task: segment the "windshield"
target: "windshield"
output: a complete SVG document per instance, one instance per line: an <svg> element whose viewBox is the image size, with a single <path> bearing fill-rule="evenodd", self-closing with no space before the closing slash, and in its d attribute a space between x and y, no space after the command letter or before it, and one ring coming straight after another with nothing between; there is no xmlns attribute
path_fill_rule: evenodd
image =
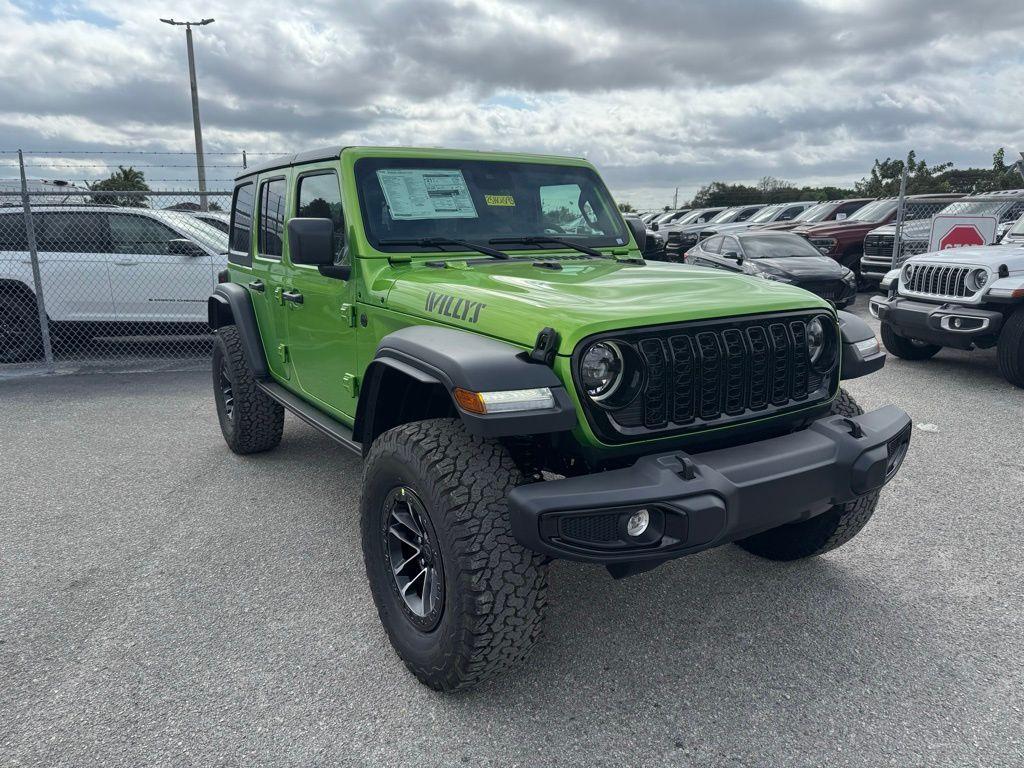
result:
<svg viewBox="0 0 1024 768"><path fill-rule="evenodd" d="M952 203L941 210L941 214L946 215L997 215L1009 202L1005 200L974 200L972 201L960 201Z"/></svg>
<svg viewBox="0 0 1024 768"><path fill-rule="evenodd" d="M372 246L381 251L416 251L438 253L439 247L427 245L384 245L381 241L432 238L458 239L483 245L496 238L549 235L561 237L592 247L624 246L630 237L609 192L594 171L588 168L527 162L445 159L365 158L356 161L355 174L366 235ZM530 248L524 244L506 247Z"/></svg>
<svg viewBox="0 0 1024 768"><path fill-rule="evenodd" d="M830 203L819 203L805 210L795 217L794 222L817 222L823 220L829 216L836 206Z"/></svg>
<svg viewBox="0 0 1024 768"><path fill-rule="evenodd" d="M795 235L745 235L741 237L744 254L747 258L755 259L800 256L809 256L822 257L821 252L802 237Z"/></svg>
<svg viewBox="0 0 1024 768"><path fill-rule="evenodd" d="M1024 216L1021 216L1016 222L1013 227L1008 230L1007 234L1020 235L1024 234Z"/></svg>
<svg viewBox="0 0 1024 768"><path fill-rule="evenodd" d="M851 221L871 223L883 221L887 217L896 209L897 201L892 199L887 200L877 200L864 206L855 212L844 221Z"/></svg>
<svg viewBox="0 0 1024 768"><path fill-rule="evenodd" d="M716 224L719 223L725 223L733 221L745 208L731 208L724 210L712 218L708 223Z"/></svg>
<svg viewBox="0 0 1024 768"><path fill-rule="evenodd" d="M190 213L183 212L161 211L158 215L163 217L165 221L184 233L189 238L219 253L227 252L228 248L228 235L207 223L199 220Z"/></svg>
<svg viewBox="0 0 1024 768"><path fill-rule="evenodd" d="M762 209L748 220L752 223L759 223L771 221L773 218L784 206L780 204L772 205Z"/></svg>

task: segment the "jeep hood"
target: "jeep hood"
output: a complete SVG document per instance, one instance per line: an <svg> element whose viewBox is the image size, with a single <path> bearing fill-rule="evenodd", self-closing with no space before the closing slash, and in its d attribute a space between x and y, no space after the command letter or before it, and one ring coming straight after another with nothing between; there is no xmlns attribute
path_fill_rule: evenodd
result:
<svg viewBox="0 0 1024 768"><path fill-rule="evenodd" d="M793 286L744 275L684 265L649 263L643 265L607 260L544 257L538 254L537 259L516 258L503 262L447 262L447 266L428 266L422 262L390 269L392 279L386 302L389 309L427 321L462 328L532 348L539 332L546 327L553 327L560 335L559 354L570 354L581 338L603 331L683 322L691 320L815 308L830 308L826 301ZM540 266L536 263L557 264L561 269Z"/></svg>
<svg viewBox="0 0 1024 768"><path fill-rule="evenodd" d="M999 266L1005 264L1011 273L1024 272L1024 248L1004 245L995 245L991 246L975 246L954 248L940 251L917 255L908 259L908 263L919 264L926 264L937 263L970 266L989 267L993 272L997 271Z"/></svg>

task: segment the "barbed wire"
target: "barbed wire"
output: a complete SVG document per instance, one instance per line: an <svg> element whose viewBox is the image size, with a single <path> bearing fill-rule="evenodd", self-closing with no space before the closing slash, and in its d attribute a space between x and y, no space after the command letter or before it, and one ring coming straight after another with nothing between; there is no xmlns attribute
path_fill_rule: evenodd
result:
<svg viewBox="0 0 1024 768"><path fill-rule="evenodd" d="M24 163L25 168L107 168L111 166L105 164L70 163ZM196 168L195 162L190 164L131 164L130 168ZM219 163L205 164L204 168L242 168L242 162L230 164ZM0 161L0 167L20 167L17 162L8 162Z"/></svg>
<svg viewBox="0 0 1024 768"><path fill-rule="evenodd" d="M85 154L90 155L143 155L196 156L196 152L178 151L116 150L19 150L27 155L40 155L44 154L53 155ZM235 151L204 151L204 156L215 156L238 155L244 153L248 156L281 156L291 154L291 152L272 152L268 151L256 152L245 150ZM18 149L0 149L0 154L18 154Z"/></svg>

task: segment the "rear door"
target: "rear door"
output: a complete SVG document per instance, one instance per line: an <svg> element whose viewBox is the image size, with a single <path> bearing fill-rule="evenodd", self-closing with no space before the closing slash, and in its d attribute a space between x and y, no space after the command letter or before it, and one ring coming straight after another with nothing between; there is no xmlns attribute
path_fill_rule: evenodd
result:
<svg viewBox="0 0 1024 768"><path fill-rule="evenodd" d="M113 253L110 262L110 277L115 310L118 320L170 322L206 322L206 302L215 287L213 256L193 242L195 249L192 253L172 253L171 241L179 241L186 238L170 226L146 214L122 213L108 213Z"/></svg>
<svg viewBox="0 0 1024 768"><path fill-rule="evenodd" d="M50 211L33 215L37 233L37 247L45 305L48 313L54 321L110 321L116 319L109 274L109 261L111 257L111 240L106 214L102 212L72 211Z"/></svg>
<svg viewBox="0 0 1024 768"><path fill-rule="evenodd" d="M284 309L288 330L288 340L293 367L293 383L304 397L335 416L354 418L356 400L355 357L355 321L353 281L323 276L315 266L292 264L286 254L289 271L287 290L290 299ZM335 265L348 264L348 252L344 243L345 222L339 176L333 165L297 169L293 185L291 210L294 216L305 218L328 218L334 223Z"/></svg>

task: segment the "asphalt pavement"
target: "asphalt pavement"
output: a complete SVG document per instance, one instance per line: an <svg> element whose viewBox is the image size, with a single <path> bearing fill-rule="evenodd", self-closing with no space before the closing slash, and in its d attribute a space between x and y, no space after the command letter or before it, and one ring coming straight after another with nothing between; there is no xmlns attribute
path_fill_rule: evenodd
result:
<svg viewBox="0 0 1024 768"><path fill-rule="evenodd" d="M916 425L911 453L864 532L840 550L810 561L777 565L730 546L676 561L647 574L616 582L601 568L564 563L552 566L546 634L527 666L463 694L443 695L420 686L394 655L378 622L366 583L357 532L360 462L291 416L278 451L245 459L227 451L216 425L208 373L196 371L19 378L0 383L0 675L0 766L174 765L563 766L1019 766L1024 764L1024 524L1024 393L1000 379L993 352L945 352L923 364L890 359L884 371L847 387L866 409L894 402L909 411Z"/></svg>

